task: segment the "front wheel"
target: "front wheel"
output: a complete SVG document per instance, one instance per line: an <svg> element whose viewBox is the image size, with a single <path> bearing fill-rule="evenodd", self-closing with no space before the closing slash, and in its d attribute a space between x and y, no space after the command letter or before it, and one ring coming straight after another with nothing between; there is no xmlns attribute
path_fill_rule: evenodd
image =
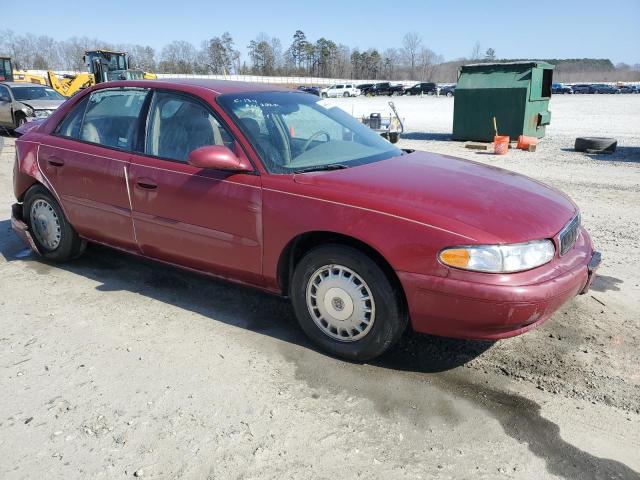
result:
<svg viewBox="0 0 640 480"><path fill-rule="evenodd" d="M388 277L373 260L358 250L343 245L328 245L313 249L302 258L295 269L291 285L291 297L296 316L301 327L311 340L322 349L336 356L355 361L366 361L379 356L395 344L406 328L407 316L399 295Z"/></svg>
<svg viewBox="0 0 640 480"><path fill-rule="evenodd" d="M18 128L26 124L27 122L26 118L25 116L21 114L17 114L15 118L15 128Z"/></svg>
<svg viewBox="0 0 640 480"><path fill-rule="evenodd" d="M56 200L44 187L38 185L33 187L27 192L23 206L23 217L27 223L33 239L43 257L55 261L66 261L78 257L84 250L86 243L78 235L68 221Z"/></svg>

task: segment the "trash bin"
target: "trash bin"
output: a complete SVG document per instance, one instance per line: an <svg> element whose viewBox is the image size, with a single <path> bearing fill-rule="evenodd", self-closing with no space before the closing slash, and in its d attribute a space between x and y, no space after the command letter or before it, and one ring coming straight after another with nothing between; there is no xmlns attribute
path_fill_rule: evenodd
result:
<svg viewBox="0 0 640 480"><path fill-rule="evenodd" d="M544 62L531 61L531 62L488 63L467 65L460 68L454 103L453 139L491 142L495 135L492 118L496 117L499 135L507 135L513 140L522 135L540 138L544 137L546 125L550 123L551 112L548 111L554 65Z"/></svg>

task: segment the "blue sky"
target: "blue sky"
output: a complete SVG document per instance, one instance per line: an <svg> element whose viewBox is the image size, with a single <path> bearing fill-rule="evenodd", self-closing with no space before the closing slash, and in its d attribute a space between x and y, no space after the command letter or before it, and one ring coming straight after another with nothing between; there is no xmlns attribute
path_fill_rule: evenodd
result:
<svg viewBox="0 0 640 480"><path fill-rule="evenodd" d="M405 0L305 1L245 0L220 2L211 0L154 0L114 0L102 2L67 0L57 6L49 1L33 0L27 3L13 1L3 2L2 17L10 22L1 22L0 29L11 28L17 33L31 32L45 34L58 39L80 36L96 37L114 43L133 43L148 44L159 50L164 44L176 39L187 40L198 46L203 39L229 31L235 39L238 49L245 53L247 43L260 32L279 37L286 48L295 29L302 29L312 41L322 36L347 45L359 48L400 46L404 33L414 30L423 37L424 44L449 60L469 55L477 40L483 48L494 47L499 58L609 58L614 62L640 63L640 0L616 0L610 3L599 0L539 0L527 2L457 0L453 1Z"/></svg>

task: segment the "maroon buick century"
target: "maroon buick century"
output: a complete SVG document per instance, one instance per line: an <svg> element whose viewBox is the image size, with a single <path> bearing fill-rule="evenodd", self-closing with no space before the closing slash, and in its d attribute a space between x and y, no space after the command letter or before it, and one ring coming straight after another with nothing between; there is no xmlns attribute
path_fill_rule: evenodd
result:
<svg viewBox="0 0 640 480"><path fill-rule="evenodd" d="M17 141L14 183L13 229L39 254L52 261L69 261L81 255L88 242L100 243L126 252L290 297L302 330L318 345L335 356L364 361L380 355L398 340L406 328L435 335L480 339L498 339L520 334L543 323L565 302L588 289L600 260L580 219L579 208L564 194L527 177L470 161L418 151L400 150L341 110L324 106L316 96L266 85L206 80L104 82L71 98L44 122L25 125Z"/></svg>

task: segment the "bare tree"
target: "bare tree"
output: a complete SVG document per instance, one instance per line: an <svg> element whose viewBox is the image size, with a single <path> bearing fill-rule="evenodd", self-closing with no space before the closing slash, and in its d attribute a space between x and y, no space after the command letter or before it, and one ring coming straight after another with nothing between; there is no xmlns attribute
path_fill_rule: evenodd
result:
<svg viewBox="0 0 640 480"><path fill-rule="evenodd" d="M173 41L162 49L159 67L161 71L169 73L184 74L189 74L193 73L196 66L197 55L195 47L191 43L184 41Z"/></svg>
<svg viewBox="0 0 640 480"><path fill-rule="evenodd" d="M419 48L422 43L422 38L418 34L414 32L406 33L402 40L403 46L402 52L410 67L410 75L411 79L415 79L415 69L417 56L419 52Z"/></svg>
<svg viewBox="0 0 640 480"><path fill-rule="evenodd" d="M394 79L396 75L397 70L399 66L400 58L400 52L395 48L388 48L383 51L382 57L382 76L387 79Z"/></svg>
<svg viewBox="0 0 640 480"><path fill-rule="evenodd" d="M473 60L478 60L481 58L481 54L482 50L481 49L481 45L479 41L476 41L473 48L471 52L470 59Z"/></svg>
<svg viewBox="0 0 640 480"><path fill-rule="evenodd" d="M433 81L433 74L438 63L441 63L441 57L434 52L430 49L423 46L420 50L418 57L418 60L420 68L420 81Z"/></svg>
<svg viewBox="0 0 640 480"><path fill-rule="evenodd" d="M276 54L275 54L272 40L266 34L262 33L248 44L249 56L252 63L252 69L253 73L263 75L273 75L275 71Z"/></svg>
<svg viewBox="0 0 640 480"><path fill-rule="evenodd" d="M495 60L496 56L495 50L492 48L488 48L485 54L485 58L488 60Z"/></svg>
<svg viewBox="0 0 640 480"><path fill-rule="evenodd" d="M208 73L219 74L229 73L233 69L235 60L239 53L234 47L234 42L230 34L226 32L220 37L214 37L204 42L202 51L200 55L201 61L204 62L204 66Z"/></svg>

